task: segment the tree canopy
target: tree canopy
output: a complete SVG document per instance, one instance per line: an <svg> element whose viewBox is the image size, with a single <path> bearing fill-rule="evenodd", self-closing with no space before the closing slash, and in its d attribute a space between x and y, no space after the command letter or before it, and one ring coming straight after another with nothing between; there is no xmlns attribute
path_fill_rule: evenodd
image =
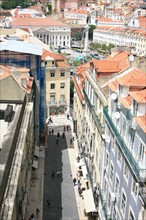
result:
<svg viewBox="0 0 146 220"><path fill-rule="evenodd" d="M18 7L16 6L21 6L23 8L29 7L30 5L34 5L35 3L35 1L31 0L2 0L2 5L0 6L4 9L10 9Z"/></svg>

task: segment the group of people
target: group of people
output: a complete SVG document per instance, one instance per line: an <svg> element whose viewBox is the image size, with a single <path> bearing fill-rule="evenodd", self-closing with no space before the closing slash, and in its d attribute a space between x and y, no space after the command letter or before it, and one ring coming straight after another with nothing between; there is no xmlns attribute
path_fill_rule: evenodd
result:
<svg viewBox="0 0 146 220"><path fill-rule="evenodd" d="M78 187L78 191L80 196L82 196L82 191L83 191L81 187L81 183L79 178L78 181L74 176L73 180L74 186L77 185ZM76 183L77 183L77 184L76 185Z"/></svg>
<svg viewBox="0 0 146 220"><path fill-rule="evenodd" d="M55 172L53 170L51 173L51 178L53 179L55 176ZM61 173L61 171L57 171L56 173L57 177L60 177Z"/></svg>
<svg viewBox="0 0 146 220"><path fill-rule="evenodd" d="M49 135L53 134L51 135L53 135L54 133L54 129L53 129L49 131Z"/></svg>

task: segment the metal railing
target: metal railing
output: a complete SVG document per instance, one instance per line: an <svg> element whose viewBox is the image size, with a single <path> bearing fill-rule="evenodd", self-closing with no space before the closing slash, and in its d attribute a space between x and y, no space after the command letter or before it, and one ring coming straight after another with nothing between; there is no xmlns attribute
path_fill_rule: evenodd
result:
<svg viewBox="0 0 146 220"><path fill-rule="evenodd" d="M144 179L141 176L143 175L144 177L146 174L146 170L144 169L140 169L138 165L132 155L127 146L123 140L121 136L113 122L109 114L108 113L107 108L104 108L103 111L105 117L107 122L109 125L115 137L116 138L122 153L123 153L124 156L131 168L131 169L135 176L138 181L142 181ZM140 175L141 173L142 175Z"/></svg>
<svg viewBox="0 0 146 220"><path fill-rule="evenodd" d="M106 201L107 200L104 200L102 191L104 190L99 189L99 197L101 202L103 213L104 211L105 219L108 220L112 220L111 215L108 214L107 206Z"/></svg>

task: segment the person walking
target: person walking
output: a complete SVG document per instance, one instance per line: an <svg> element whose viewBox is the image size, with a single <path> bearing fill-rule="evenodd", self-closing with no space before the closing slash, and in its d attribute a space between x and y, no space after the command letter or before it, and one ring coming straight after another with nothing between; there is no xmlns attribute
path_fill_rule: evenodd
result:
<svg viewBox="0 0 146 220"><path fill-rule="evenodd" d="M65 125L64 124L64 133L66 129Z"/></svg>
<svg viewBox="0 0 146 220"><path fill-rule="evenodd" d="M50 206L51 204L49 200L47 200L47 205Z"/></svg>
<svg viewBox="0 0 146 220"><path fill-rule="evenodd" d="M60 177L61 171L57 171L56 175L57 173L57 177Z"/></svg>
<svg viewBox="0 0 146 220"><path fill-rule="evenodd" d="M69 114L67 114L67 118L69 121Z"/></svg>
<svg viewBox="0 0 146 220"><path fill-rule="evenodd" d="M54 133L54 129L53 128L51 132L53 136Z"/></svg>
<svg viewBox="0 0 146 220"><path fill-rule="evenodd" d="M71 146L73 141L71 137L70 142Z"/></svg>
<svg viewBox="0 0 146 220"><path fill-rule="evenodd" d="M37 207L36 210L36 219L39 215L40 211Z"/></svg>
<svg viewBox="0 0 146 220"><path fill-rule="evenodd" d="M55 174L53 170L51 173L52 180L55 176Z"/></svg>
<svg viewBox="0 0 146 220"><path fill-rule="evenodd" d="M76 178L74 177L73 182L75 187L76 182Z"/></svg>
<svg viewBox="0 0 146 220"><path fill-rule="evenodd" d="M60 137L60 133L58 131L57 135L58 139Z"/></svg>

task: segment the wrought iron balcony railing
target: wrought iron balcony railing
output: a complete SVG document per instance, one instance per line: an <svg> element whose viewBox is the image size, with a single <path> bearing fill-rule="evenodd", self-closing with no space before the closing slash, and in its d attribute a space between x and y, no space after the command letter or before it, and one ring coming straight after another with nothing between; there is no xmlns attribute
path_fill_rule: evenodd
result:
<svg viewBox="0 0 146 220"><path fill-rule="evenodd" d="M116 138L122 153L123 153L124 156L131 168L131 169L135 176L138 182L139 181L145 181L146 175L146 169L140 169L137 163L133 157L127 146L123 140L121 136L113 122L109 114L108 113L107 108L104 108L103 111L105 117L107 122L109 125L115 137Z"/></svg>

